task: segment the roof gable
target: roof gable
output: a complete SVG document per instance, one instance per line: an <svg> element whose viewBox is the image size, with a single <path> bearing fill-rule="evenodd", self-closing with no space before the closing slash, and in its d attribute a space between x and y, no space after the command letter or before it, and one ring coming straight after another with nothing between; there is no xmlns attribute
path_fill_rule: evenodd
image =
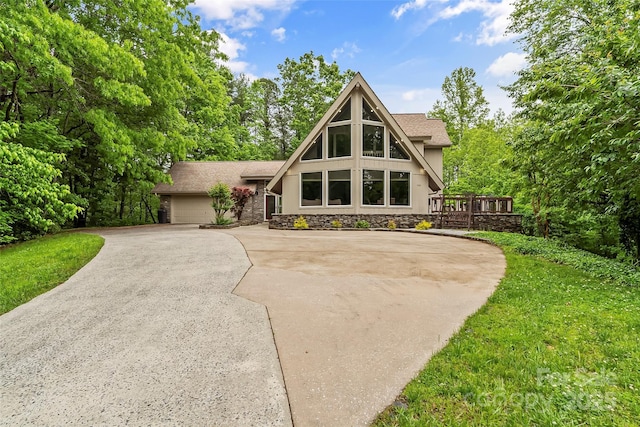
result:
<svg viewBox="0 0 640 427"><path fill-rule="evenodd" d="M403 129L396 120L389 112L359 72L358 72L337 98L294 152L276 174L266 188L270 191L280 188L282 179L284 175L291 167L306 151L310 145L314 142L316 137L338 112L340 108L353 93L357 90L361 90L365 98L371 107L375 109L377 115L399 139L400 143L411 156L412 160L418 162L429 176L429 184L433 190L439 190L443 188L444 184L423 156L417 149Z"/></svg>

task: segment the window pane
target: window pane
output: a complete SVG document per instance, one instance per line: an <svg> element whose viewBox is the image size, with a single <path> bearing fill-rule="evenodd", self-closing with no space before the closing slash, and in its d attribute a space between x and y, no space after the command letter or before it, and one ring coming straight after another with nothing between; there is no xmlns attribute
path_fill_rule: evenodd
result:
<svg viewBox="0 0 640 427"><path fill-rule="evenodd" d="M368 170L363 170L363 187L362 191L363 195L363 205L384 205L384 171Z"/></svg>
<svg viewBox="0 0 640 427"><path fill-rule="evenodd" d="M318 206L322 205L322 172L316 172L312 173L302 173L302 195L301 206Z"/></svg>
<svg viewBox="0 0 640 427"><path fill-rule="evenodd" d="M400 145L396 138L390 133L390 147L389 145L390 153L390 158L397 159L403 159L408 160L410 157Z"/></svg>
<svg viewBox="0 0 640 427"><path fill-rule="evenodd" d="M375 121L380 122L381 121L375 112L369 105L365 99L363 97L362 102L362 119L364 120Z"/></svg>
<svg viewBox="0 0 640 427"><path fill-rule="evenodd" d="M410 172L390 172L390 205L396 205L409 206L410 202L410 189L409 182Z"/></svg>
<svg viewBox="0 0 640 427"><path fill-rule="evenodd" d="M343 157L351 155L351 125L344 125L340 126L328 127L328 157Z"/></svg>
<svg viewBox="0 0 640 427"><path fill-rule="evenodd" d="M344 170L340 171L328 171L329 193L328 195L329 199L329 205L351 205L351 170Z"/></svg>
<svg viewBox="0 0 640 427"><path fill-rule="evenodd" d="M381 126L369 125L364 124L363 127L363 156L376 157L384 158L384 127Z"/></svg>
<svg viewBox="0 0 640 427"><path fill-rule="evenodd" d="M318 137L311 145L307 150L302 157L302 160L309 160L322 159L322 133Z"/></svg>
<svg viewBox="0 0 640 427"><path fill-rule="evenodd" d="M330 121L333 122L346 121L351 119L351 100L349 99L340 109L336 116Z"/></svg>

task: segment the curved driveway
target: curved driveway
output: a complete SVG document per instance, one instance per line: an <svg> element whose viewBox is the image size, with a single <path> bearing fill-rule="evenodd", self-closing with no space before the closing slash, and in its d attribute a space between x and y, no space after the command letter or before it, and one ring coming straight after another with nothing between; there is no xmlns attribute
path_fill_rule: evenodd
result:
<svg viewBox="0 0 640 427"><path fill-rule="evenodd" d="M396 233L332 231L278 231L259 226L224 231L199 230L193 226L158 226L104 231L106 245L94 260L61 286L0 317L0 424L75 425L292 425L364 425L389 403L470 314L484 303L504 273L505 263L501 250L482 243L439 236Z"/></svg>
<svg viewBox="0 0 640 427"><path fill-rule="evenodd" d="M267 306L280 358L295 426L353 426L366 425L391 403L409 381L418 373L434 352L441 348L467 317L484 304L504 274L506 262L500 249L482 242L425 234L361 231L280 231L257 227L235 229L229 232L242 241L253 265L234 293Z"/></svg>

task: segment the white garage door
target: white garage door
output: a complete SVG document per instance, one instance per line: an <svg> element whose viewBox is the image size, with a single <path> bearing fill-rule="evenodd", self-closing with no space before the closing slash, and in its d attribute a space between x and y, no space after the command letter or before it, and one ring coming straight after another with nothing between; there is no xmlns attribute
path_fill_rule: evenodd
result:
<svg viewBox="0 0 640 427"><path fill-rule="evenodd" d="M171 223L195 223L202 224L211 223L214 218L214 212L211 206L211 198L204 196L172 196L171 217Z"/></svg>

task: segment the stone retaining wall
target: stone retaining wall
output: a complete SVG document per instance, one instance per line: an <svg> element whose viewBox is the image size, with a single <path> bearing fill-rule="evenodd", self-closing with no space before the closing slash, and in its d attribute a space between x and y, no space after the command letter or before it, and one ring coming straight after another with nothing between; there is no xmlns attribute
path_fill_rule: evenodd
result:
<svg viewBox="0 0 640 427"><path fill-rule="evenodd" d="M332 228L332 221L339 220L344 228L353 228L358 220L364 220L368 222L371 228L387 228L389 221L394 220L398 229L415 228L416 224L424 220L431 222L434 228L439 228L439 214L427 214L423 215L411 214L404 215L400 214L328 214L322 215L317 214L313 215L303 215L307 222L309 228L326 229ZM521 232L521 222L522 216L518 214L475 214L472 229L475 230L496 231ZM294 221L301 215L295 214L275 214L269 223L269 228L276 229L292 229Z"/></svg>

